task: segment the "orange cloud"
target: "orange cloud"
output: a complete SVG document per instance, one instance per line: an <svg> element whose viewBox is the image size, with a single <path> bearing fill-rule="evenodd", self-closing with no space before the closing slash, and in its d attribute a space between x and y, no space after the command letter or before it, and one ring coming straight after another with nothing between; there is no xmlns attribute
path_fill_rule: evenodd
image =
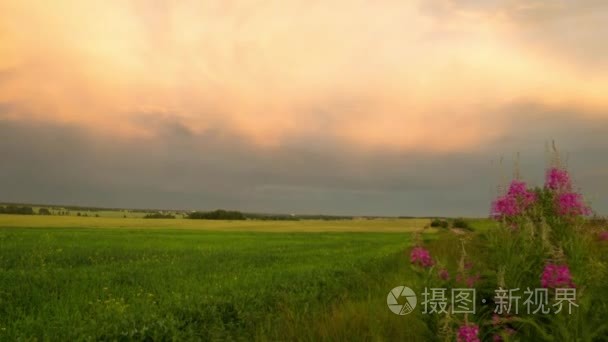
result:
<svg viewBox="0 0 608 342"><path fill-rule="evenodd" d="M61 0L46 3L30 0L10 0L0 3L0 102L10 103L20 110L4 114L12 119L47 120L73 123L112 134L153 136L157 132L133 118L142 113L175 117L196 132L219 126L244 136L261 146L276 146L294 136L312 139L327 135L358 148L383 148L442 152L473 148L503 133L510 118L496 114L495 109L523 100L551 106L566 106L597 114L607 108L608 74L605 69L593 72L570 60L556 58L557 51L532 49L530 41L518 39L518 27L504 15L465 8L440 16L431 15L417 2L379 1L266 1L254 3L247 1L117 1L92 2ZM593 30L593 27L573 27L568 30ZM562 33L550 30L548 36Z"/></svg>

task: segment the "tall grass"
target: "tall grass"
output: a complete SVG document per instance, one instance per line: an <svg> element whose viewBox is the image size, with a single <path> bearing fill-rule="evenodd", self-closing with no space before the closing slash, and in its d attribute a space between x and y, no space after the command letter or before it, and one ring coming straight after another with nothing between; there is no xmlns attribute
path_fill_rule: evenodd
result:
<svg viewBox="0 0 608 342"><path fill-rule="evenodd" d="M547 178L543 187L529 188L522 180L514 179L508 189L493 204L492 214L496 221L495 225L485 222L472 221L473 227L481 227L476 234L459 241L463 247L459 257L453 254L454 248L438 249L433 255L435 263L425 269L416 266L426 287L459 287L458 281L445 279L447 274L460 274L461 280L476 274L468 287L476 288L478 298L486 299L486 303L477 303L477 314L458 315L444 314L427 317L426 322L430 329L438 331L438 339L448 341L456 340L470 342L483 340L506 341L608 341L608 296L608 243L597 238L599 231L605 231L608 227L591 225L590 222L606 222L599 220L591 220L587 217L592 212L579 194L573 190L569 173L557 164L547 170ZM523 302L526 298L524 291L545 288L549 296L549 307L557 304L555 295L562 288L572 288L576 290L576 305L570 314L566 308L558 314L552 309L549 314L537 313L527 313ZM519 312L499 313L497 309L496 297L499 289L519 289ZM462 267L465 262L470 262L474 267ZM444 250L453 252L446 257ZM433 251L433 244L428 246Z"/></svg>

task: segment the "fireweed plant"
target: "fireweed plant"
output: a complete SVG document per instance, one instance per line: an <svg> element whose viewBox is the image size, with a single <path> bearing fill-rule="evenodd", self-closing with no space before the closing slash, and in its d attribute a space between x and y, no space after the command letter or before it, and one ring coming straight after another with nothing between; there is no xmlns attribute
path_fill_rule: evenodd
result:
<svg viewBox="0 0 608 342"><path fill-rule="evenodd" d="M433 254L418 242L411 252L410 259L412 269L422 274L426 288L447 288L449 293L451 288L476 288L476 314L454 314L449 311L450 301L447 312L424 316L425 321L432 331L438 331L438 339L449 341L607 341L608 337L608 266L606 235L606 227L595 227L589 224L592 211L581 194L575 190L570 173L556 161L545 171L545 181L542 186L532 187L520 179L512 180L504 193L499 194L491 205L491 217L496 223L496 228L451 242L461 244L460 257L433 258ZM559 313L528 313L522 304L526 297L523 292L529 288L533 291L537 288L547 289L549 296L549 308L555 303L555 288L575 288L578 307L574 307L570 315L566 309ZM495 314L495 290L500 289L519 289L519 312ZM487 299L486 303L481 302L482 298ZM438 251L447 249L441 246Z"/></svg>

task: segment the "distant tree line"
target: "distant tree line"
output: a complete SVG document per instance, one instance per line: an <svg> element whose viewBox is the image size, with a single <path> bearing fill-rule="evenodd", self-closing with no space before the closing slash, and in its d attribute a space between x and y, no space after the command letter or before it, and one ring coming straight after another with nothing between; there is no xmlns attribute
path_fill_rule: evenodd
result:
<svg viewBox="0 0 608 342"><path fill-rule="evenodd" d="M70 205L47 204L39 203L11 202L0 202L0 206L20 206L36 208L37 207L47 208L53 212L61 212L57 215L62 215L69 214L69 210L76 212L80 211L83 212L95 212L112 211L128 213L128 212L135 213L144 213L144 214L160 212L175 212L176 215L181 213L185 215L189 211L185 210L172 210L156 208L157 209L135 209L123 208L101 207Z"/></svg>
<svg viewBox="0 0 608 342"><path fill-rule="evenodd" d="M298 218L308 220L351 220L354 218L351 216L344 216L324 215L297 215ZM375 218L373 217L364 217L367 218Z"/></svg>
<svg viewBox="0 0 608 342"><path fill-rule="evenodd" d="M288 221L311 220L351 220L354 218L350 216L311 215L298 215L276 214L245 213L239 211L220 209L206 212L202 211L196 211L188 214L187 218L192 219L221 220L252 220L275 221Z"/></svg>
<svg viewBox="0 0 608 342"><path fill-rule="evenodd" d="M76 206L72 206L68 205L69 206L46 206L50 209L57 211L64 211L69 212L70 210L77 211L83 211L96 212L108 210L108 209L93 207ZM44 206L42 205L32 205L35 206Z"/></svg>
<svg viewBox="0 0 608 342"><path fill-rule="evenodd" d="M171 214L167 213L168 214L157 212L155 213L151 213L144 216L143 218L148 219L175 219L175 216Z"/></svg>
<svg viewBox="0 0 608 342"><path fill-rule="evenodd" d="M198 211L190 213L187 218L194 219L220 220L245 220L248 218L244 214L238 211L231 211L220 209L215 211L207 212L202 212Z"/></svg>
<svg viewBox="0 0 608 342"><path fill-rule="evenodd" d="M43 207L38 209L37 213L32 206L22 205L7 205L5 206L0 206L0 214L28 215L44 215L48 216L52 215L67 216L71 215L69 211L57 211L53 212L52 209L56 210L59 208L51 207Z"/></svg>
<svg viewBox="0 0 608 342"><path fill-rule="evenodd" d="M278 214L268 214L250 213L246 213L244 214L247 219L255 220L272 221L299 221L300 219L301 218L294 216L296 215Z"/></svg>
<svg viewBox="0 0 608 342"><path fill-rule="evenodd" d="M89 217L89 214L85 212L85 213L78 212L76 215L76 216L81 217ZM100 217L99 214L95 214L94 217ZM91 217L93 217L93 214L91 214Z"/></svg>
<svg viewBox="0 0 608 342"><path fill-rule="evenodd" d="M240 211L219 209L212 211L199 211L191 212L184 210L179 210L137 209L117 209L68 205L67 206L6 203L0 203L0 214L41 215L50 215L69 216L74 215L84 217L94 216L98 217L101 215L95 212L106 211L116 211L121 213L123 218L127 218L127 213L144 213L143 218L154 219L173 219L179 216L184 218L195 219L222 220L250 220L273 221L325 220L343 220L364 219L368 220L379 219L387 219L392 217L378 216L360 216L322 215L323 214L313 215L280 214L266 213L245 213ZM445 226L443 222L439 223L439 218L436 222L430 226ZM397 218L412 218L409 216L400 216ZM463 222L456 222L455 226L459 226ZM35 207L39 208L36 213Z"/></svg>
<svg viewBox="0 0 608 342"><path fill-rule="evenodd" d="M14 206L10 206L0 207L0 214L6 214L25 215L35 215L35 213L32 207L22 206Z"/></svg>

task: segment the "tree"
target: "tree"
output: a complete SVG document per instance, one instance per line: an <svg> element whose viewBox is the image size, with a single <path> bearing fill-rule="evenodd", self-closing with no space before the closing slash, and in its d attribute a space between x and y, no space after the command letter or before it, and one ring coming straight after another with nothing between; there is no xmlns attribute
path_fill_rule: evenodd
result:
<svg viewBox="0 0 608 342"><path fill-rule="evenodd" d="M52 215L52 214L49 209L45 208L41 208L38 210L38 214L41 215Z"/></svg>

